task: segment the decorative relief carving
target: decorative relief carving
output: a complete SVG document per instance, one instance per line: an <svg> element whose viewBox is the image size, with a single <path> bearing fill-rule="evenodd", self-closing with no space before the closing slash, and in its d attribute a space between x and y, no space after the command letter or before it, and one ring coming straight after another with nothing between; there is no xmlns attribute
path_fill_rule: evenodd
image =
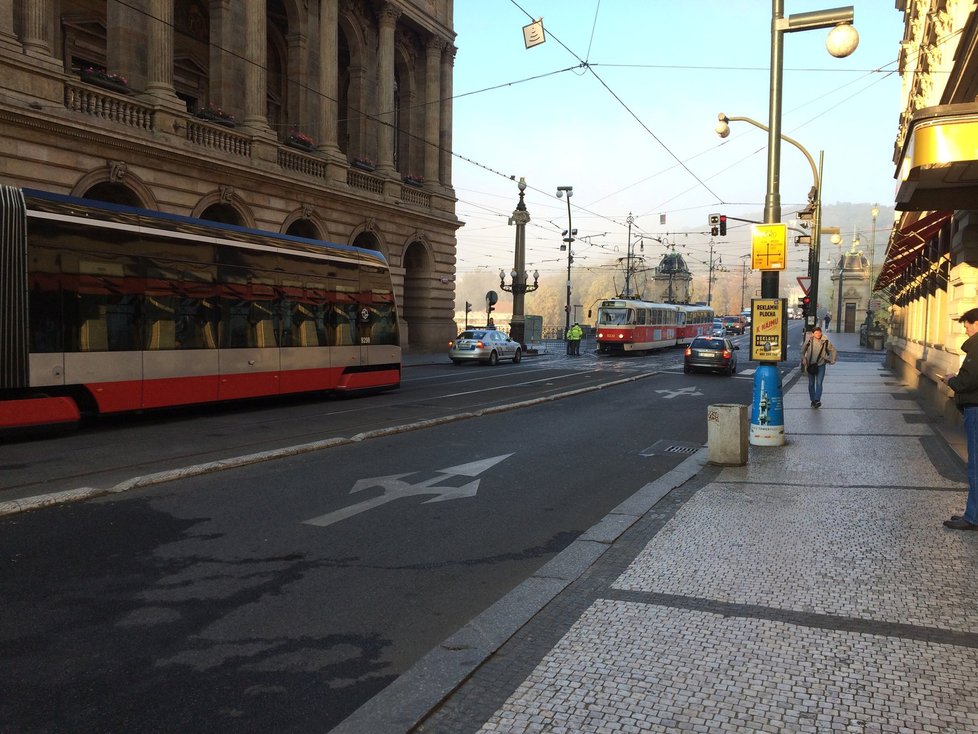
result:
<svg viewBox="0 0 978 734"><path fill-rule="evenodd" d="M225 185L221 185L219 189L220 195L220 199L222 203L232 203L234 198L235 192L234 187Z"/></svg>
<svg viewBox="0 0 978 734"><path fill-rule="evenodd" d="M380 9L377 16L379 22L382 26L386 24L394 25L402 13L401 9L389 3L385 3Z"/></svg>
<svg viewBox="0 0 978 734"><path fill-rule="evenodd" d="M127 173L127 164L122 161L109 161L109 178L112 183L117 183L123 180Z"/></svg>

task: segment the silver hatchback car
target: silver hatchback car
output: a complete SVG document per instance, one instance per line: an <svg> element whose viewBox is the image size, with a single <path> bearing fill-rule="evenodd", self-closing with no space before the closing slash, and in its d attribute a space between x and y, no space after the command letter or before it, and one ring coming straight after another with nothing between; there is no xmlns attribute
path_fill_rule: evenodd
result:
<svg viewBox="0 0 978 734"><path fill-rule="evenodd" d="M454 340L449 342L449 358L457 365L467 361L478 361L495 365L502 359L512 359L513 363L519 363L522 358L522 349L520 343L511 339L504 333L491 329L472 329L461 332Z"/></svg>

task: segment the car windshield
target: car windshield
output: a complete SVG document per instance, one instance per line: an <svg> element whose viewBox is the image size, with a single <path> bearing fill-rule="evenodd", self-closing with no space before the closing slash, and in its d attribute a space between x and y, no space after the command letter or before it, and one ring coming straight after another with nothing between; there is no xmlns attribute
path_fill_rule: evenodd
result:
<svg viewBox="0 0 978 734"><path fill-rule="evenodd" d="M709 349L720 350L725 348L725 344L723 340L719 339L714 339L698 338L693 341L691 347L699 349Z"/></svg>

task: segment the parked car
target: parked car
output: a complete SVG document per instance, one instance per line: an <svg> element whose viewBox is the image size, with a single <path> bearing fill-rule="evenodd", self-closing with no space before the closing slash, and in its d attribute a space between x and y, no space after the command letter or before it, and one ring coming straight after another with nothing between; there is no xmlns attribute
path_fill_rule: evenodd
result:
<svg viewBox="0 0 978 734"><path fill-rule="evenodd" d="M520 363L522 356L522 351L520 343L512 339L507 335L494 329L472 329L461 332L454 340L449 342L449 358L457 365L467 361L478 361L492 365L496 365L501 359L512 359L513 363Z"/></svg>
<svg viewBox="0 0 978 734"><path fill-rule="evenodd" d="M726 316L723 319L724 325L728 334L743 334L745 330L745 322L740 316L736 315Z"/></svg>
<svg viewBox="0 0 978 734"><path fill-rule="evenodd" d="M688 374L700 370L719 371L732 376L737 370L737 357L736 352L740 348L731 342L729 338L697 337L691 343L685 351L684 362L684 372Z"/></svg>

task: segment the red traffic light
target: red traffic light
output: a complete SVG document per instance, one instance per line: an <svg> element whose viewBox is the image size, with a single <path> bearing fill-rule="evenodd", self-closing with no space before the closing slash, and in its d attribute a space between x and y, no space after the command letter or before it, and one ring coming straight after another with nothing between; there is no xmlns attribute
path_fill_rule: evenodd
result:
<svg viewBox="0 0 978 734"><path fill-rule="evenodd" d="M727 232L727 219L726 215L720 215L719 220L719 236L726 236Z"/></svg>

